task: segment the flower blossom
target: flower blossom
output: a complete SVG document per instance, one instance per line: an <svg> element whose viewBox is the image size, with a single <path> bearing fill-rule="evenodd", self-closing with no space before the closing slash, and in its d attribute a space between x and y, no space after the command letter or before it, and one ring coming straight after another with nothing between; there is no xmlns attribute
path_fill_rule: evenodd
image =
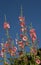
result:
<svg viewBox="0 0 41 65"><path fill-rule="evenodd" d="M26 19L23 17L19 17L19 18L20 21L24 21Z"/></svg>
<svg viewBox="0 0 41 65"><path fill-rule="evenodd" d="M5 22L4 23L4 29L9 29L10 27L9 23Z"/></svg>
<svg viewBox="0 0 41 65"><path fill-rule="evenodd" d="M38 59L36 59L36 63L39 64L41 63L41 61Z"/></svg>
<svg viewBox="0 0 41 65"><path fill-rule="evenodd" d="M35 41L37 37L36 34L35 29L31 29L30 31L30 35L32 39L32 43L33 42Z"/></svg>
<svg viewBox="0 0 41 65"><path fill-rule="evenodd" d="M19 46L19 47L24 48L24 45L22 41L20 41L18 42Z"/></svg>
<svg viewBox="0 0 41 65"><path fill-rule="evenodd" d="M25 22L20 22L20 26L23 27L25 26Z"/></svg>
<svg viewBox="0 0 41 65"><path fill-rule="evenodd" d="M25 41L29 40L28 39L27 36L23 36L22 40Z"/></svg>

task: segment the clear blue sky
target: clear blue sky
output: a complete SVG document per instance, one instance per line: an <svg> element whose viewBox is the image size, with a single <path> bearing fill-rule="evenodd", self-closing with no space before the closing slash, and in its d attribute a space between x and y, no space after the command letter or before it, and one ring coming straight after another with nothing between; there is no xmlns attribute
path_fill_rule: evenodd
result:
<svg viewBox="0 0 41 65"><path fill-rule="evenodd" d="M6 34L5 36L5 31L3 27L4 19L4 14L6 14L7 20L10 24L11 27L9 32L10 32L11 37L14 39L16 37L16 33L19 33L20 32L19 28L20 28L18 17L20 16L20 8L22 3L23 9L23 15L25 16L26 24L28 27L29 25L32 21L33 26L36 30L37 36L39 40L39 47L41 47L41 0L0 0L0 44L2 42L2 38L4 38L5 41L6 36L5 38ZM0 63L0 65L1 65L1 64Z"/></svg>
<svg viewBox="0 0 41 65"><path fill-rule="evenodd" d="M39 47L41 47L41 0L0 0L0 44L2 42L2 38L4 38L5 40L6 36L5 38L6 34L5 36L5 31L3 27L4 20L4 16L6 13L7 20L10 24L11 27L9 32L10 32L11 37L14 39L16 36L16 32L19 33L20 32L19 28L20 28L18 17L20 16L20 8L22 3L23 9L23 14L25 17L26 23L28 27L29 25L32 21L33 26L36 30L37 36L39 40Z"/></svg>

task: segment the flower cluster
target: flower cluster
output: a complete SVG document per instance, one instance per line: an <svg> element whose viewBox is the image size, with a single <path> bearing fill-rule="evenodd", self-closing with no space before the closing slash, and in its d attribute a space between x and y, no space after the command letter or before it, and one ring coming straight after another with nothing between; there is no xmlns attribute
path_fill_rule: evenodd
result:
<svg viewBox="0 0 41 65"><path fill-rule="evenodd" d="M19 39L17 37L15 40L17 46L14 45L14 42L12 38L11 39L9 33L10 26L8 22L4 22L4 25L3 25L4 29L5 29L7 36L7 40L4 42L0 44L0 48L2 49L0 50L0 56L4 62L4 65L41 65L41 50L38 51L38 47L37 47L37 35L36 35L35 29L33 28L32 27L30 28L29 35L27 34L28 32L27 32L27 28L25 24L25 18L21 16L19 17L19 21L20 21L20 32L21 32ZM24 48L29 47L30 49L29 55L25 48ZM29 38L29 35L30 35L30 38ZM9 62L8 62L9 59ZM8 55L10 55L8 56ZM8 58L9 57L9 58Z"/></svg>

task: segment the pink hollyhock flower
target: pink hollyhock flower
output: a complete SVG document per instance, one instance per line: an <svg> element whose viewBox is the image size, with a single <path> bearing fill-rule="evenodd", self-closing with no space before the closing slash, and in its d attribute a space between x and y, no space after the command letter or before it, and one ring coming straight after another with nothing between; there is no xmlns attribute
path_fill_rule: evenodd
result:
<svg viewBox="0 0 41 65"><path fill-rule="evenodd" d="M32 39L32 43L33 42L35 41L37 37L35 31L35 29L31 29L30 31L30 35Z"/></svg>
<svg viewBox="0 0 41 65"><path fill-rule="evenodd" d="M10 27L9 23L5 22L4 23L4 29L9 29Z"/></svg>
<svg viewBox="0 0 41 65"><path fill-rule="evenodd" d="M25 26L25 23L24 22L20 22L20 26L23 27Z"/></svg>
<svg viewBox="0 0 41 65"><path fill-rule="evenodd" d="M18 42L19 46L19 47L24 48L24 45L22 41L20 41Z"/></svg>
<svg viewBox="0 0 41 65"><path fill-rule="evenodd" d="M13 47L10 52L11 56L15 56L17 54L15 54L17 50L17 47Z"/></svg>
<svg viewBox="0 0 41 65"><path fill-rule="evenodd" d="M19 47L24 48L24 44L19 44Z"/></svg>
<svg viewBox="0 0 41 65"><path fill-rule="evenodd" d="M36 63L39 64L41 63L41 61L38 59L36 59Z"/></svg>
<svg viewBox="0 0 41 65"><path fill-rule="evenodd" d="M13 47L12 50L14 53L17 51L17 47Z"/></svg>
<svg viewBox="0 0 41 65"><path fill-rule="evenodd" d="M31 30L30 28L30 33L36 32L34 31L36 30L32 28Z"/></svg>
<svg viewBox="0 0 41 65"><path fill-rule="evenodd" d="M26 28L21 28L22 33L23 32L26 31Z"/></svg>
<svg viewBox="0 0 41 65"><path fill-rule="evenodd" d="M33 43L36 39L34 36L32 39L32 41Z"/></svg>
<svg viewBox="0 0 41 65"><path fill-rule="evenodd" d="M25 41L27 41L28 37L27 39L27 36L23 36L22 40Z"/></svg>
<svg viewBox="0 0 41 65"><path fill-rule="evenodd" d="M24 21L26 19L23 17L19 17L19 18L20 21Z"/></svg>

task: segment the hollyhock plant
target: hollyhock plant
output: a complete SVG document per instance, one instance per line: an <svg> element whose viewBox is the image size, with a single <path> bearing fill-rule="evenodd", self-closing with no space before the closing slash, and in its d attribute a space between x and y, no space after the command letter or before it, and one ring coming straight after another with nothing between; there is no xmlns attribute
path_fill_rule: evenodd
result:
<svg viewBox="0 0 41 65"><path fill-rule="evenodd" d="M16 55L17 47L13 47L13 49L12 47L10 51L9 49L11 56L15 56Z"/></svg>
<svg viewBox="0 0 41 65"><path fill-rule="evenodd" d="M21 33L20 36L17 35L16 39L14 35L14 37L15 39L10 38L13 37L9 35L9 31L10 33L12 32L8 30L10 29L10 26L8 22L4 22L3 26L4 25L5 32L6 30L6 36L8 36L3 38L7 38L2 41L3 43L0 44L0 56L2 59L2 61L1 60L0 58L0 62L2 62L4 63L4 65L37 65L35 64L40 65L41 63L41 48L39 51L38 45L36 44L38 44L37 40L37 36L34 28L30 27L30 36L29 34L29 30L27 33L27 29L25 23L25 18L22 16L19 17L20 25L20 30L22 30L18 33ZM29 48L29 53L28 50L28 46ZM22 10L21 11L22 13ZM30 37L31 37L31 38L30 39ZM32 40L31 41L31 39L32 39ZM15 45L15 43L16 43L16 44ZM10 63L11 64L9 64L9 63Z"/></svg>

